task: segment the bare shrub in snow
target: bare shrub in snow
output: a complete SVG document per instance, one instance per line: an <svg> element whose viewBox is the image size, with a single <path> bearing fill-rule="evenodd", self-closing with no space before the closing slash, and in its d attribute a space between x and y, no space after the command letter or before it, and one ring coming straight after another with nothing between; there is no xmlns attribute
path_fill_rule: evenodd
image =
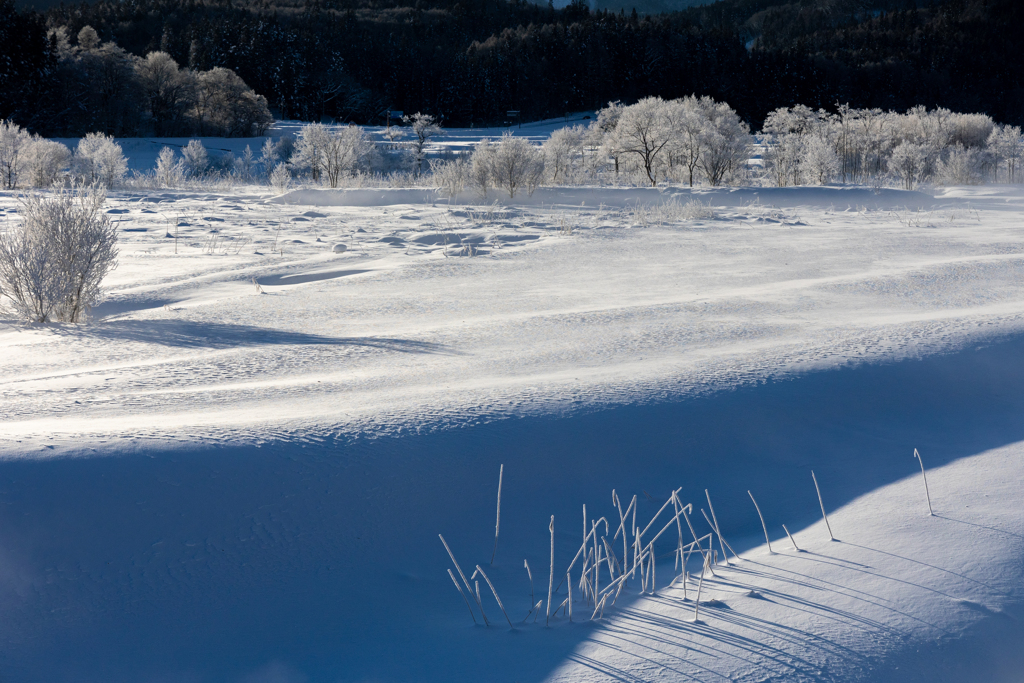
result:
<svg viewBox="0 0 1024 683"><path fill-rule="evenodd" d="M73 170L79 184L85 186L99 185L105 188L112 188L121 184L127 172L127 161L122 152L121 146L114 142L113 137L91 132L78 142L73 159Z"/></svg>
<svg viewBox="0 0 1024 683"><path fill-rule="evenodd" d="M11 120L0 120L0 187L7 189L13 189L17 187L24 160L24 156L31 142L31 135Z"/></svg>
<svg viewBox="0 0 1024 683"><path fill-rule="evenodd" d="M12 310L20 318L33 322L59 321L76 323L82 321L100 298L100 283L117 262L116 230L101 209L105 196L101 189L82 190L64 189L49 197L31 195L24 199L21 210L24 220L19 226L0 237L0 290L6 296Z"/></svg>

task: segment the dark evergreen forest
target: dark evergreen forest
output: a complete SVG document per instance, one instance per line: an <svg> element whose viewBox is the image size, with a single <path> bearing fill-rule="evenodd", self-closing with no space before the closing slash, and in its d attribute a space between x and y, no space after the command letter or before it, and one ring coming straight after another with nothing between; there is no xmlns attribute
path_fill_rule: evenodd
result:
<svg viewBox="0 0 1024 683"><path fill-rule="evenodd" d="M164 50L180 65L199 72L222 66L233 70L282 117L315 120L325 116L362 123L377 122L384 108L431 113L450 125L491 124L503 121L507 110L520 109L524 119L547 117L652 95L673 98L695 93L726 101L757 130L769 110L799 103L833 110L837 103L900 110L919 104L988 114L1002 123L1024 124L1024 73L1020 68L1024 4L1013 0L881 0L869 3L858 0L730 0L668 14L641 16L634 12L592 11L581 1L562 9L515 0L131 0L57 6L43 13L16 10L12 0L0 0L0 118L8 117L43 134L58 117L56 30L63 26L72 40L85 25L134 56Z"/></svg>

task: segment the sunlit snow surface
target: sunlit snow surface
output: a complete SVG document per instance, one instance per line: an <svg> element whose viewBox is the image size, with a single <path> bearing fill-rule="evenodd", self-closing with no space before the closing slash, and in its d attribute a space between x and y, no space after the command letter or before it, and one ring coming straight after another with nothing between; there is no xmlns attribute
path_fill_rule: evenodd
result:
<svg viewBox="0 0 1024 683"><path fill-rule="evenodd" d="M92 324L0 327L0 681L512 681L1013 680L1021 669L1024 514L1024 362L1024 195L1019 188L987 187L919 193L852 188L680 190L541 188L532 197L444 200L425 190L326 190L112 193L105 208L121 227L120 262ZM573 617L519 624L529 609L528 558L538 598L547 591L549 515L556 515L556 584L582 540L582 511L617 520L610 493L639 498L643 524L680 485L702 534L708 488L726 538L744 558L704 581L700 621L692 624L695 583L671 586L673 537L659 553L657 595L639 598L634 581L600 622L580 603ZM485 566L517 627L512 633L492 597L483 595L491 628L476 627L445 571L451 564L436 534L443 532L464 569ZM505 464L501 539L491 568L498 464ZM695 198L713 207L713 218L684 219L674 209ZM809 470L818 476L837 542L828 541ZM936 515L929 518L914 447L925 457ZM768 553L748 488L765 513L774 553ZM17 222L17 199L0 195L3 220ZM804 552L794 552L780 524L786 523Z"/></svg>

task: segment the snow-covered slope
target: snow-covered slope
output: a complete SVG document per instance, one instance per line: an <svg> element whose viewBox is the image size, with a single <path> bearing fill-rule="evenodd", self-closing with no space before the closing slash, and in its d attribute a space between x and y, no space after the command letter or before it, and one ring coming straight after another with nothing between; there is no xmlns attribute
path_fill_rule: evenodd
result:
<svg viewBox="0 0 1024 683"><path fill-rule="evenodd" d="M1021 609L1024 368L1021 193L1003 188L920 194L838 188L696 192L715 215L698 219L688 191L542 190L522 203L448 205L428 196L375 199L365 190L287 195L158 193L109 199L110 214L123 222L121 263L91 326L8 326L0 332L0 625L2 670L13 681L700 680L963 680L963 669L1008 681L1018 671ZM744 559L705 580L700 623L690 623L697 580L672 588L674 535L658 552L657 595L640 598L635 579L599 622L578 602L575 619L507 627L494 600L483 594L491 628L476 627L446 572L451 563L436 534L443 532L464 569L483 566L516 623L531 604L524 557L546 599L549 516L556 516L555 570L560 578L582 540L582 504L591 518L617 516L609 496L638 497L638 521L645 525L677 486L701 535L708 488L724 535ZM491 566L498 464L504 464L501 537ZM827 540L809 470L816 471L837 543ZM929 518L913 448L923 454L937 516ZM768 554L747 489L758 498L776 554ZM0 203L15 221L16 200L7 195ZM783 522L805 553L790 549Z"/></svg>

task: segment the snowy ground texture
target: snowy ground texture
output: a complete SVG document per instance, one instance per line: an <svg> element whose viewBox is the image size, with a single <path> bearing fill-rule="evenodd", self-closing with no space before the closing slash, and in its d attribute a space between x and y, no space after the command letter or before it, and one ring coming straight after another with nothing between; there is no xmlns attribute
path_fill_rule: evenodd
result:
<svg viewBox="0 0 1024 683"><path fill-rule="evenodd" d="M426 190L299 190L276 197L257 187L228 193L111 194L106 208L121 225L121 257L92 325L0 326L0 681L304 682L341 681L1019 681L1024 667L1024 361L1024 191L1003 186L923 192L828 188L685 190L543 188L521 200L447 203ZM693 620L700 561L690 559L691 581L673 578L674 531L657 550L656 593L640 596L637 578L598 621L582 601L568 617L523 621L532 603L524 558L532 569L536 597L547 597L550 516L554 514L556 585L582 542L583 514L618 521L610 491L626 502L638 495L638 523L645 525L678 487L700 535L708 489L725 539L741 554L703 581L699 621ZM485 583L480 588L491 627L475 626L445 570L452 566L437 533L443 533L467 575L479 563L493 582L516 628L511 631ZM495 495L503 463L501 534L493 566ZM924 456L935 516L929 516L914 447ZM816 473L836 541L829 540L810 475ZM773 542L769 553L748 490L756 496ZM0 195L3 217L17 222L17 199Z"/></svg>

